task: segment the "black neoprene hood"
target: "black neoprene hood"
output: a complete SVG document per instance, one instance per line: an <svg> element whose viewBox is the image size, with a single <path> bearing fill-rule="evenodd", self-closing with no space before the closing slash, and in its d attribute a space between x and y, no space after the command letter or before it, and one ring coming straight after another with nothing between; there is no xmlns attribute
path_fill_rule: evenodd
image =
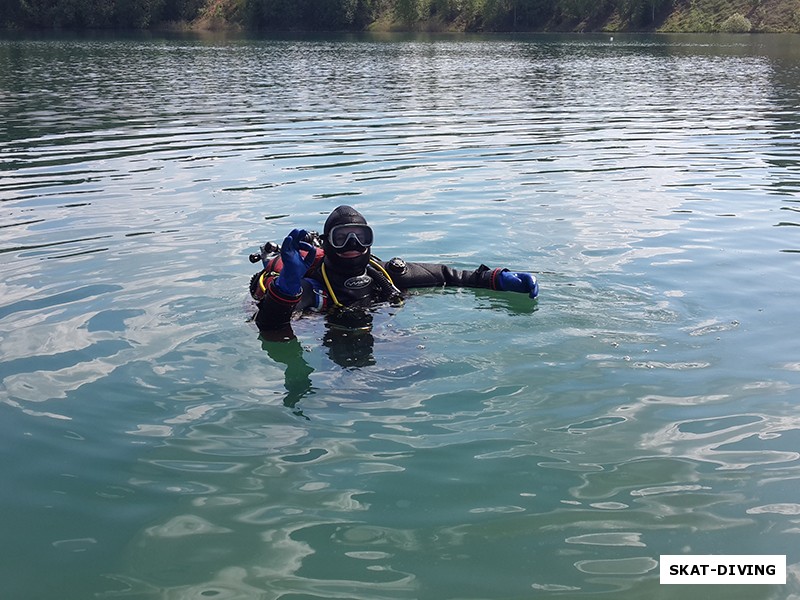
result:
<svg viewBox="0 0 800 600"><path fill-rule="evenodd" d="M367 224L366 220L360 212L350 206L342 205L333 210L328 217L324 226L324 233L326 237L334 226L346 224Z"/></svg>
<svg viewBox="0 0 800 600"><path fill-rule="evenodd" d="M345 248L335 249L329 243L328 236L333 227L341 225L352 224L367 225L367 221L362 214L351 206L343 205L333 210L328 217L324 225L323 248L325 252L325 261L329 268L343 275L354 276L363 273L369 263L371 253L369 247L365 253L356 258L344 258L338 254L349 249L363 249L363 246L357 246L355 240L350 240Z"/></svg>

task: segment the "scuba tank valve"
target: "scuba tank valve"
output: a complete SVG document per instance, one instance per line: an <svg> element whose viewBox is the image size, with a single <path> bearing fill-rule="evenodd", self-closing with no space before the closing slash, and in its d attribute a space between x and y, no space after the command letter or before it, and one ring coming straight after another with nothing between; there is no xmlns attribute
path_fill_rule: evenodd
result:
<svg viewBox="0 0 800 600"><path fill-rule="evenodd" d="M276 243L271 241L266 243L259 248L259 252L250 254L248 260L252 263L256 263L260 260L266 268L266 261L275 255L280 253L280 246Z"/></svg>

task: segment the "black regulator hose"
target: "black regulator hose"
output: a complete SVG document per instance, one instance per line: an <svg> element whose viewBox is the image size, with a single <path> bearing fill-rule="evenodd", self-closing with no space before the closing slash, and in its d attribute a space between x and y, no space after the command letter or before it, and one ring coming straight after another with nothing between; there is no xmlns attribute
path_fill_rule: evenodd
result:
<svg viewBox="0 0 800 600"><path fill-rule="evenodd" d="M383 299L393 304L399 304L403 303L403 297L402 293L393 283L381 270L376 268L371 265L368 265L366 270L369 275L376 281L382 292Z"/></svg>

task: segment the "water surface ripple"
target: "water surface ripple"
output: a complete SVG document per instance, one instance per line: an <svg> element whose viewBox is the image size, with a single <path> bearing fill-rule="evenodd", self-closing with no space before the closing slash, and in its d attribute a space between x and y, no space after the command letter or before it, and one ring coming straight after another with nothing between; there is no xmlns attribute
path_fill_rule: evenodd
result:
<svg viewBox="0 0 800 600"><path fill-rule="evenodd" d="M786 554L790 572L786 587L706 587L702 598L791 598L800 594L796 481L800 475L800 427L793 400L800 384L795 299L800 291L799 51L781 36L283 37L8 37L0 40L0 404L4 452L0 523L10 556L0 567L8 598L219 598L510 599L549 593L572 599L610 592L617 598L688 595L657 586L660 554ZM359 207L377 231L376 254L473 268L481 264L537 271L543 288L539 301L480 290L418 290L400 307L376 307L366 328L347 330L314 316L295 323L296 341L284 344L262 341L249 321L247 254L297 225L319 229L328 211L342 202Z"/></svg>

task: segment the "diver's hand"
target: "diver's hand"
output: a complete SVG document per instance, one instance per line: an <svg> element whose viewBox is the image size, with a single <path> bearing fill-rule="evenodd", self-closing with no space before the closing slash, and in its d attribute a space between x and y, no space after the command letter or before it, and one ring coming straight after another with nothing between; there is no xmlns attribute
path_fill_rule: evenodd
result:
<svg viewBox="0 0 800 600"><path fill-rule="evenodd" d="M538 297L539 287L535 276L529 273L520 273L508 271L504 271L499 274L498 281L498 288L504 291L510 291L522 293L528 293L531 299Z"/></svg>
<svg viewBox="0 0 800 600"><path fill-rule="evenodd" d="M273 284L283 294L287 296L297 296L302 292L301 282L302 278L313 263L316 255L316 248L304 241L307 234L305 230L295 229L284 239L281 249L282 268L280 274ZM304 258L300 252L301 249L308 252Z"/></svg>

